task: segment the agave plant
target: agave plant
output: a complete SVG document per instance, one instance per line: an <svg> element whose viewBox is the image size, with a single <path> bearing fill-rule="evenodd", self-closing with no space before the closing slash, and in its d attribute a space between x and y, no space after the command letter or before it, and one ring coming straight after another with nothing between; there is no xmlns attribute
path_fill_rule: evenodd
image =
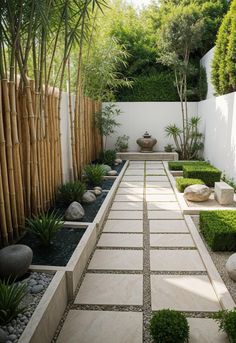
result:
<svg viewBox="0 0 236 343"><path fill-rule="evenodd" d="M87 165L84 169L84 170L88 183L94 186L98 186L102 184L103 178L106 174L106 170L105 169L102 165L96 164L90 164L92 165Z"/></svg>
<svg viewBox="0 0 236 343"><path fill-rule="evenodd" d="M62 221L63 217L56 212L53 211L52 213L47 212L42 214L38 216L34 216L31 218L26 219L26 224L28 228L28 230L38 237L43 245L45 246L49 246L52 244L52 240L58 231L62 229L64 222Z"/></svg>
<svg viewBox="0 0 236 343"><path fill-rule="evenodd" d="M12 319L16 318L18 314L19 314L25 311L25 307L20 307L20 304L23 298L26 296L27 292L27 285L24 283L20 283L10 282L10 278L7 280L0 280L0 325L4 325L11 321Z"/></svg>
<svg viewBox="0 0 236 343"><path fill-rule="evenodd" d="M69 205L74 201L80 202L84 193L86 189L86 187L84 183L78 180L74 182L68 182L63 185L59 188L57 198L59 202L65 204L65 205Z"/></svg>

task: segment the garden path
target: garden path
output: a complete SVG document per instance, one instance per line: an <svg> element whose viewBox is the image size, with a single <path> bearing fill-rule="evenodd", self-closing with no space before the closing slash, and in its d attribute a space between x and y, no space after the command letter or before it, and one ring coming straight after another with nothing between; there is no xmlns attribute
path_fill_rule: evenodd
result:
<svg viewBox="0 0 236 343"><path fill-rule="evenodd" d="M216 323L209 318L212 313L221 309L218 299L210 281L208 274L178 203L166 173L162 162L154 161L131 161L119 186L106 222L80 288L69 311L56 343L131 343L152 342L149 331L149 324L153 311L165 308L186 312L190 326L190 343L224 343L228 341L224 334L219 333Z"/></svg>

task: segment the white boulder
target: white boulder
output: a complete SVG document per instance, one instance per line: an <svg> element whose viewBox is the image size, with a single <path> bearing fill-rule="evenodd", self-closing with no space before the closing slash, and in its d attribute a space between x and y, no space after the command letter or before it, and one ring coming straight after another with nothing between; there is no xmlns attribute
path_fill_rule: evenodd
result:
<svg viewBox="0 0 236 343"><path fill-rule="evenodd" d="M85 213L85 212L81 204L75 201L70 204L65 213L65 219L69 221L73 221L82 219L84 217Z"/></svg>
<svg viewBox="0 0 236 343"><path fill-rule="evenodd" d="M116 170L112 170L108 172L107 175L110 176L116 176L118 174Z"/></svg>
<svg viewBox="0 0 236 343"><path fill-rule="evenodd" d="M226 264L226 269L231 279L235 281L236 283L236 253L235 253L231 255L228 260Z"/></svg>
<svg viewBox="0 0 236 343"><path fill-rule="evenodd" d="M115 163L117 164L121 164L122 163L122 159L117 158L116 160L115 158Z"/></svg>
<svg viewBox="0 0 236 343"><path fill-rule="evenodd" d="M194 202L203 202L208 200L211 194L211 192L210 188L204 185L192 185L188 187L187 187L184 192L184 197L188 200Z"/></svg>

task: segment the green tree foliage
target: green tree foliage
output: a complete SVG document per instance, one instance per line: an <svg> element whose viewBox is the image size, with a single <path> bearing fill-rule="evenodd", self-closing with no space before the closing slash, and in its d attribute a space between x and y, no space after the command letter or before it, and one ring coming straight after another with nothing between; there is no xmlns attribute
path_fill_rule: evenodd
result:
<svg viewBox="0 0 236 343"><path fill-rule="evenodd" d="M236 48L236 19L235 15L236 11L236 1L233 0L231 4L230 8L223 21L218 34L217 39L212 66L212 82L214 86L216 93L220 95L232 92L236 90L236 56L235 52Z"/></svg>

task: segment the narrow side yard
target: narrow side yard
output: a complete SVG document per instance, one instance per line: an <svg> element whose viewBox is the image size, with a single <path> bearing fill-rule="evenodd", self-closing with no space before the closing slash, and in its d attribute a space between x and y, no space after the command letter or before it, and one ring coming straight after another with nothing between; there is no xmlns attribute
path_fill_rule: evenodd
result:
<svg viewBox="0 0 236 343"><path fill-rule="evenodd" d="M204 342L219 343L228 342L225 334L219 333L217 324L210 318L213 313L220 310L221 306L210 280L207 270L181 211L166 173L162 162L156 161L131 161L118 189L95 250L91 258L78 291L73 301L69 306L53 341L59 343L68 342L72 343L97 342L152 342L150 335L149 325L152 314L157 310L167 308L183 312L187 315L190 328L190 342ZM232 299L228 293L227 298Z"/></svg>

